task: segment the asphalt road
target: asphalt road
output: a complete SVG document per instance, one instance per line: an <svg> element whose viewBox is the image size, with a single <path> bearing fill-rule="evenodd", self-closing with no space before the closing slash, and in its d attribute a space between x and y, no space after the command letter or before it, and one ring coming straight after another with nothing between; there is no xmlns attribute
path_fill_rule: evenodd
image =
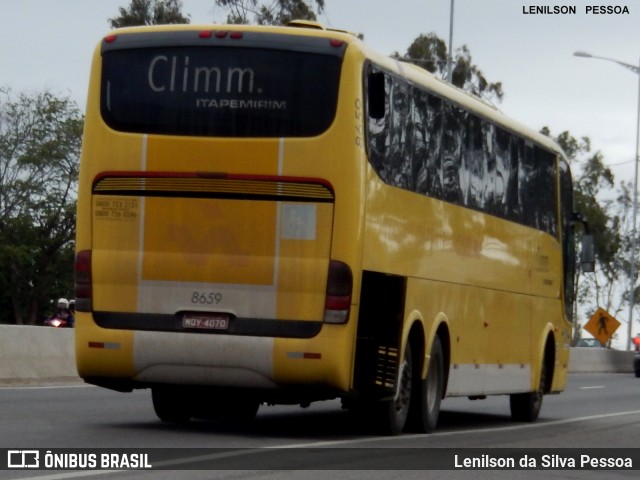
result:
<svg viewBox="0 0 640 480"><path fill-rule="evenodd" d="M339 402L319 402L306 409L287 406L262 406L255 421L244 425L197 421L181 425L165 425L155 418L148 390L124 394L88 386L0 388L0 449L183 448L169 452L162 465L176 471L50 471L0 470L0 478L54 480L90 477L122 479L128 478L323 479L362 479L467 478L475 480L486 478L638 478L638 471L606 469L597 471L575 470L471 470L460 468L427 472L423 463L418 462L414 470L402 470L414 460L417 453L469 453L466 449L489 448L539 449L587 453L593 448L610 448L609 453L640 447L640 381L631 374L571 374L566 390L560 395L546 396L539 421L530 425L510 422L507 397L491 397L485 400L448 399L443 402L438 432L428 435L407 434L397 437L375 437L341 409ZM275 450L278 454L288 456L265 461L264 447L286 447L299 449L295 455L289 450ZM325 470L328 457L334 470ZM230 470L210 470L213 466ZM204 470L179 470L186 467ZM201 448L229 450L196 450Z"/></svg>

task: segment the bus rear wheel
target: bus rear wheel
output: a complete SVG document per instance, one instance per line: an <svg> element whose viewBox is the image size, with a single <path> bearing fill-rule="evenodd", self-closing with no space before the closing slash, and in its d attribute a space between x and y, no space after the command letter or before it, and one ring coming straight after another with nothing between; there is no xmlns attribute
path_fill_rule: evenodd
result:
<svg viewBox="0 0 640 480"><path fill-rule="evenodd" d="M412 393L413 375L413 367L411 347L409 343L406 343L403 360L400 366L400 370L398 378L398 385L394 399L380 403L376 413L376 418L383 433L389 435L398 435L402 432L406 424L409 410Z"/></svg>
<svg viewBox="0 0 640 480"><path fill-rule="evenodd" d="M440 338L436 336L434 339L430 354L427 375L424 380L418 377L414 383L414 393L409 414L409 425L412 431L427 433L434 431L436 427L440 411L440 406L442 398L444 385L444 357Z"/></svg>

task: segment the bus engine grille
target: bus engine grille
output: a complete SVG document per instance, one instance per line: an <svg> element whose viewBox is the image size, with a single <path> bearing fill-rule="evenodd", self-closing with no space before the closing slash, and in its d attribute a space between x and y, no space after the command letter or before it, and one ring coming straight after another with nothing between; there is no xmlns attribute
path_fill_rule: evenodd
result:
<svg viewBox="0 0 640 480"><path fill-rule="evenodd" d="M395 386L398 370L398 357L399 353L397 348L382 345L378 347L376 359L375 384L378 388L395 390Z"/></svg>

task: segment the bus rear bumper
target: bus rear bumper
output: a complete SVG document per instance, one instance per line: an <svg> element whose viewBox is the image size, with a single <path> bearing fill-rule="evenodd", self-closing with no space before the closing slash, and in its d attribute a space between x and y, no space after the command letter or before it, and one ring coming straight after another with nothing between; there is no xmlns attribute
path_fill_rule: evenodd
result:
<svg viewBox="0 0 640 480"><path fill-rule="evenodd" d="M350 325L325 325L320 334L312 338L280 338L276 337L103 329L82 319L76 330L76 349L79 375L88 383L119 391L128 391L160 385L182 385L186 387L262 391L266 397L286 398L286 391L311 390L317 392L331 392L330 399L350 392L352 350L344 331Z"/></svg>
<svg viewBox="0 0 640 480"><path fill-rule="evenodd" d="M144 384L157 383L265 389L276 388L273 371L274 338L218 335L181 334L158 332L138 332L134 336L134 368L137 373L133 380Z"/></svg>

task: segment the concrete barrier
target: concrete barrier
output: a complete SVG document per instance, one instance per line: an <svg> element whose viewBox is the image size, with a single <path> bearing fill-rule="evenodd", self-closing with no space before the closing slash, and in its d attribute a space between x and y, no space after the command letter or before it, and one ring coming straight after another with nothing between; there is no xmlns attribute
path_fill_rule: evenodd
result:
<svg viewBox="0 0 640 480"><path fill-rule="evenodd" d="M569 373L629 373L633 372L633 364L634 352L592 347L577 347L571 348L569 366Z"/></svg>
<svg viewBox="0 0 640 480"><path fill-rule="evenodd" d="M0 325L0 384L22 383L81 382L77 374L75 362L74 329L60 329L45 327ZM598 348L579 348L571 348L569 367L569 373L633 373L633 352L629 352Z"/></svg>
<svg viewBox="0 0 640 480"><path fill-rule="evenodd" d="M40 326L30 326L0 325L0 383L8 383L55 382L80 381L77 372L75 362L74 333L73 329L62 329Z"/></svg>

